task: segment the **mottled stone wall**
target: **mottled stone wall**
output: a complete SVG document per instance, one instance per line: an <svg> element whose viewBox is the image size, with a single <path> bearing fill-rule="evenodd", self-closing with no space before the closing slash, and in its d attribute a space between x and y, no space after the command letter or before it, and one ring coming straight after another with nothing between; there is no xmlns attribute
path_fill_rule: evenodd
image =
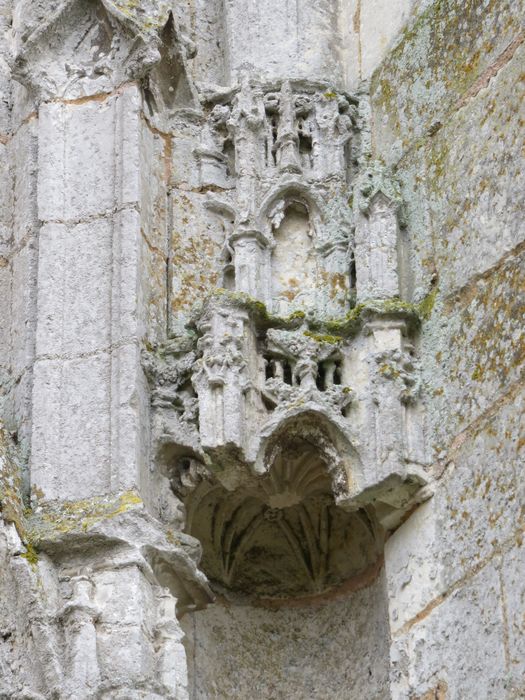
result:
<svg viewBox="0 0 525 700"><path fill-rule="evenodd" d="M434 303L420 339L427 393L427 433L437 479L434 496L393 535L386 547L386 568L389 581L394 697L501 698L523 697L525 588L517 572L523 569L525 550L522 544L524 523L523 451L524 263L523 170L524 81L523 2L457 2L449 0L435 2L404 30L398 42L371 80L374 149L396 167L407 205L413 294L416 301L434 290Z"/></svg>

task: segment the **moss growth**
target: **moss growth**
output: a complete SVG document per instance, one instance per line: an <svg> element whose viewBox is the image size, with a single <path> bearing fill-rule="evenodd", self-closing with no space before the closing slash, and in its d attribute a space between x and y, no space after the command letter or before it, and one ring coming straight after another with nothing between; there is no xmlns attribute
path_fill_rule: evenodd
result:
<svg viewBox="0 0 525 700"><path fill-rule="evenodd" d="M319 343L334 344L341 342L344 339L340 336L325 334L320 334L310 331L305 331L304 335L314 340Z"/></svg>
<svg viewBox="0 0 525 700"><path fill-rule="evenodd" d="M332 334L337 334L346 336L354 334L358 332L364 322L374 315L403 317L413 328L419 326L421 319L420 309L418 305L403 301L398 299L376 300L371 299L357 305L341 319L331 319L325 322L318 324L319 329L323 329Z"/></svg>
<svg viewBox="0 0 525 700"><path fill-rule="evenodd" d="M96 524L110 518L113 518L143 504L142 500L136 492L131 489L116 496L100 497L76 501L58 502L52 502L41 504L38 513L33 513L28 522L28 541L34 544L43 538L55 538L64 533L87 531Z"/></svg>
<svg viewBox="0 0 525 700"><path fill-rule="evenodd" d="M295 329L307 321L308 329L303 333L319 342L335 344L347 337L356 334L361 328L363 323L375 315L400 317L413 329L417 328L423 319L428 318L433 307L437 290L435 290L418 305L395 298L379 300L371 299L357 305L340 318L316 319L306 318L304 311L295 311L286 317L275 316L269 313L265 305L246 294L222 289L218 289L208 296L207 301L212 303L214 298L225 300L234 307L245 309L259 327L263 330L270 328ZM189 325L190 330L195 325Z"/></svg>
<svg viewBox="0 0 525 700"><path fill-rule="evenodd" d="M215 290L208 296L206 301L210 302L217 298L225 300L235 308L242 308L249 312L255 322L265 327L278 327L282 328L291 327L297 327L306 317L304 312L300 310L296 310L286 317L282 317L271 314L264 303L242 292L234 292L221 288Z"/></svg>
<svg viewBox="0 0 525 700"><path fill-rule="evenodd" d="M428 320L432 313L435 303L438 292L438 288L436 288L426 296L420 303L418 307L418 311L420 316L423 320Z"/></svg>
<svg viewBox="0 0 525 700"><path fill-rule="evenodd" d="M21 469L16 456L16 451L0 422L0 512L4 520L14 524L20 537L24 540L26 525L25 510L22 495L22 482Z"/></svg>
<svg viewBox="0 0 525 700"><path fill-rule="evenodd" d="M36 550L33 544L29 543L26 546L26 552L21 555L22 558L26 559L33 569L35 569L38 563L38 555Z"/></svg>

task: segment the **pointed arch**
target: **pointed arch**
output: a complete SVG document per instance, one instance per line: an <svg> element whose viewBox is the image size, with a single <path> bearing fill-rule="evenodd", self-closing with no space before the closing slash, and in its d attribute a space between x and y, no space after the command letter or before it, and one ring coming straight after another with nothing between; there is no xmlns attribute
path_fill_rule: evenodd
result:
<svg viewBox="0 0 525 700"><path fill-rule="evenodd" d="M363 483L363 473L361 461L358 452L343 432L342 426L337 425L336 420L330 420L323 411L310 404L305 406L282 418L277 423L273 422L260 432L262 436L254 464L254 471L259 475L268 473L285 443L295 439L301 439L312 445L312 449L316 450L325 466L332 483L332 489L336 502L346 500L354 494L359 492Z"/></svg>

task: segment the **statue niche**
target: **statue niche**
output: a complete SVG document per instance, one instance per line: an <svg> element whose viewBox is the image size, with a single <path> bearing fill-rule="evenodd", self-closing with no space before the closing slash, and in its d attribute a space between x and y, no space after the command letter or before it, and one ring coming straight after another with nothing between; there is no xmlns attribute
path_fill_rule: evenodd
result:
<svg viewBox="0 0 525 700"><path fill-rule="evenodd" d="M315 308L315 293L317 282L317 258L314 242L314 228L311 221L308 207L301 198L278 202L272 213L272 224L275 243L271 257L271 288L273 312L284 317L297 309Z"/></svg>

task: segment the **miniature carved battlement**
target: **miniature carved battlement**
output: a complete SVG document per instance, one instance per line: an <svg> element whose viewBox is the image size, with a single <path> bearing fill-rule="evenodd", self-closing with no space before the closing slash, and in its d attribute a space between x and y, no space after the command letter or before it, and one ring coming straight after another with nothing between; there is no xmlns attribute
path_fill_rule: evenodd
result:
<svg viewBox="0 0 525 700"><path fill-rule="evenodd" d="M196 335L170 349L168 345L154 356L144 353L153 385L153 416L157 446L176 445L179 467L173 466L170 478L181 483L176 470L190 459L201 463L200 474L211 472L228 490L266 473L273 468L266 447L283 428L316 416L334 453L352 452L354 459L341 458L341 486L336 502L351 510L366 504L380 504L388 511L402 511L426 480L423 467L425 460L422 435L419 370L412 338L415 327L412 309L377 303L359 311L362 317L333 336L312 330L316 322L299 313L287 319L268 316L254 299L223 293L209 298L195 321Z"/></svg>
<svg viewBox="0 0 525 700"><path fill-rule="evenodd" d="M239 85L229 92L210 96L208 117L202 130L201 143L197 150L201 167L201 183L242 188L250 176L273 181L284 173L293 173L318 181L328 178L348 179L348 154L356 128L357 99L352 96L315 83L286 81L276 84L264 84L244 77Z"/></svg>

